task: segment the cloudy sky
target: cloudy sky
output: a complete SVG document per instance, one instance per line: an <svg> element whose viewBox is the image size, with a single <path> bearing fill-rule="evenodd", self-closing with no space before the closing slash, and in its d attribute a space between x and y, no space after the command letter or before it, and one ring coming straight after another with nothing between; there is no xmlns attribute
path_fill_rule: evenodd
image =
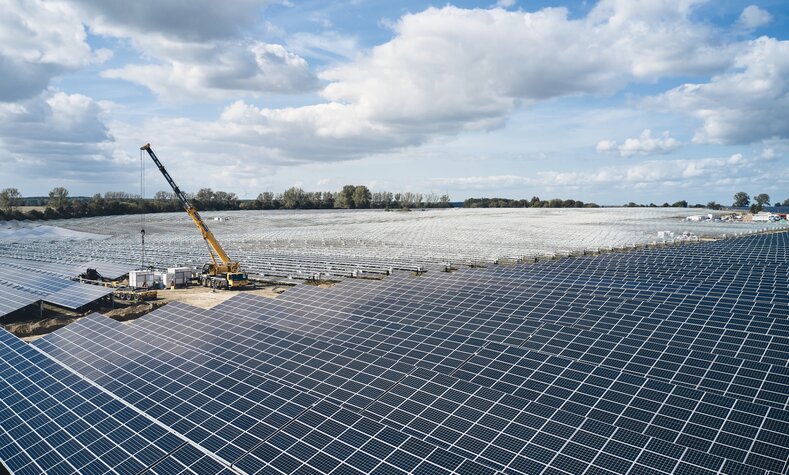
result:
<svg viewBox="0 0 789 475"><path fill-rule="evenodd" d="M139 192L140 145L149 142L183 189L194 191L205 185L253 199L260 191L281 191L294 185L310 190L337 190L345 183L364 184L375 190L448 193L455 201L472 196L572 198L601 203L731 200L734 191L765 192L781 200L789 197L789 8L785 0L743 1L655 0L439 2L208 0L1 0L0 31L0 187L15 186L26 196L45 194L54 186L66 186L74 196L109 191ZM147 162L147 194L167 188L166 183Z"/></svg>

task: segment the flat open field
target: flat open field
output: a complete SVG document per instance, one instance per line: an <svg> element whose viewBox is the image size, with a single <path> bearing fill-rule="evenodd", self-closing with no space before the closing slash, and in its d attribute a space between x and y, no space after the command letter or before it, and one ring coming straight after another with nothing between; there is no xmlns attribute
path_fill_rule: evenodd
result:
<svg viewBox="0 0 789 475"><path fill-rule="evenodd" d="M202 216L231 257L242 262L248 271L268 275L303 278L317 273L340 276L358 272L376 274L392 269L435 268L449 263L455 266L491 262L501 258L514 258L645 244L658 240L658 231L691 232L701 237L721 237L786 226L775 223L688 222L685 216L707 214L709 210L666 208L602 208L598 209L449 209L403 212L375 210L273 211L208 212ZM143 262L139 231L143 226L146 231L145 264L163 267L178 265L199 265L208 260L208 252L195 226L184 212L145 216L119 216L50 221L46 225L58 226L49 241L41 231L37 240L13 239L14 235L27 232L23 228L0 238L0 255L50 260L71 261L98 259L138 266ZM78 232L79 239L69 235ZM213 220L221 216L228 220Z"/></svg>

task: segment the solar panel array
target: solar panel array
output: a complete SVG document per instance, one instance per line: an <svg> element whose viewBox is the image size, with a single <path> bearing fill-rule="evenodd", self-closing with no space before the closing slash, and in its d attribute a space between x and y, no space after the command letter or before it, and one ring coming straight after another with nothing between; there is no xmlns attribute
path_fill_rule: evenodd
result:
<svg viewBox="0 0 789 475"><path fill-rule="evenodd" d="M36 445L46 430L58 430L60 441L79 440L83 425L38 415L88 411L90 427L105 436L129 428L127 417L150 425L130 449L112 438L79 464L103 464L121 473L124 462L144 473L221 473L306 473L747 474L786 473L789 456L789 308L787 298L789 234L771 234L682 247L414 276L402 273L380 281L347 281L330 288L299 286L272 300L242 293L209 310L173 302L131 323L120 323L95 313L26 346L3 334L0 345L2 393L28 390L30 382L49 377L37 387L45 389L0 407L0 458L13 473L34 473L44 464L73 463L59 445Z"/></svg>
<svg viewBox="0 0 789 475"><path fill-rule="evenodd" d="M82 265L55 263L6 258L0 258L0 265L4 271L0 275L0 316L4 315L41 301L72 309L77 309L112 293L112 289L82 283L71 280L87 269ZM85 264L99 267L112 274L121 271L116 264L95 262Z"/></svg>

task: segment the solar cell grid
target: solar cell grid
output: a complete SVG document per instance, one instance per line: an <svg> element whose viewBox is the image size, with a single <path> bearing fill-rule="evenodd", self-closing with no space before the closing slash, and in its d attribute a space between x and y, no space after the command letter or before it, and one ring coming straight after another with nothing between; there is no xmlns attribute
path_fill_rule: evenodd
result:
<svg viewBox="0 0 789 475"><path fill-rule="evenodd" d="M419 368L367 409L387 423L425 434L428 441L444 446L473 460L481 461L506 473L538 473L547 466L570 473L582 473L592 465L616 473L631 473L639 470L652 473L710 473L741 470L754 473L765 472L756 468L643 435L536 402L526 403L505 393Z"/></svg>
<svg viewBox="0 0 789 475"><path fill-rule="evenodd" d="M289 453L287 447L279 447L282 451L268 464L265 460L265 453L262 452L268 442L274 443L292 431L295 426L293 420L305 417L317 399L269 380L264 384L263 391L254 395L260 398L276 387L285 388L273 394L289 393L294 400L305 400L310 403L300 406L298 412L294 410L286 413L287 417L278 420L279 426L261 434L254 426L236 440L236 447L246 449L242 451L229 451L222 447L223 442L222 437L229 432L222 428L219 422L210 420L208 413L201 413L202 420L179 421L174 413L161 412L147 401L142 404L148 412L178 431L186 431L185 436L194 440L197 433L205 435L206 439L194 441L203 447L216 453L227 461L238 461L238 466L247 468L251 474L268 467L273 467L286 473L301 466L288 455L282 456ZM97 318L90 320L83 319L69 331L79 331L86 339L80 340L64 331L67 327L59 331L61 336L68 339L59 342L57 338L50 338L42 348L54 355L60 355L64 352L78 351L82 347L85 359L89 359L91 354L94 358L100 358L99 351L91 352L92 340L106 336L107 341L99 341L96 345L112 353L122 352L127 355L149 363L158 363L162 360L155 357L156 349L166 346L179 353L187 347L176 348L177 345L151 344L141 341L134 341L118 331L110 331L114 328L126 330L133 328L121 324L109 323L103 328L106 319ZM98 373L116 376L124 382L123 386L108 385L105 377L97 375L97 381L110 387L131 401L142 396L141 390L155 391L148 394L151 399L163 399L163 405L183 394L190 394L190 400L209 399L213 392L211 388L197 384L193 384L179 390L178 385L185 382L185 375L162 372L161 365L157 366L150 387L142 388L139 382L120 371L136 371L128 365L115 360L115 364L107 364ZM232 405L247 408L243 414L234 420L228 407L224 409L217 402L223 400L220 394L214 401L207 401L203 408L210 409L223 419L234 422L237 428L244 429L236 423L247 415L251 425L258 418L266 420L268 411L278 411L277 406L272 406L269 399L250 401L236 400ZM239 365L231 365L231 362L211 353L213 361L230 376L239 376L241 371L246 371ZM334 460L335 464L348 469L355 467L359 469L366 467L360 456L346 460ZM474 464L460 463L468 473L485 473L490 472ZM349 393L348 389L353 381L349 378L339 389L335 387L335 397L342 398L342 392ZM450 473L440 469L428 459L420 462L424 468L442 473ZM174 412L189 412L192 408L186 409L187 399L184 398ZM250 369L243 381L250 382L256 379L263 380ZM408 450L401 449L396 451L399 458L414 458L414 454L408 455ZM350 371L356 362L347 355L340 355L346 360ZM390 387L395 381L388 381L384 388L375 392L374 397L383 394L383 389ZM394 463L385 460L381 466L391 470ZM439 450L442 459L452 457L449 453ZM335 368L339 374L333 378L342 381L340 368ZM431 453L437 450L434 446L424 445ZM317 464L322 459L308 460L307 467L311 463ZM395 431L386 430L389 437L396 437ZM369 374L356 369L355 374L360 375ZM194 360L202 360L202 355L194 355ZM374 400L366 397L365 406ZM192 369L191 375L200 374L196 369ZM287 457L291 464L285 464L282 459ZM155 338L146 338L147 342L156 342ZM66 342L77 341L74 346L67 345ZM380 370L373 368L373 374L378 375ZM382 368L393 374L397 370ZM229 340L220 338L220 345ZM70 364L75 365L75 360L66 360ZM330 384L323 384L322 389L328 388ZM238 442L243 437L245 443ZM302 450L312 450L303 446ZM354 379L364 381L363 377ZM86 369L81 366L76 366L80 369ZM316 357L316 361L320 362L320 358ZM458 457L459 463L464 461ZM269 365L276 371L276 367ZM345 410L344 414L351 414ZM220 334L226 333L220 330ZM361 388L360 393L365 392ZM251 390L249 396L253 395ZM277 358L282 359L278 354Z"/></svg>
<svg viewBox="0 0 789 475"><path fill-rule="evenodd" d="M0 317L33 304L41 300L40 296L15 288L0 284Z"/></svg>
<svg viewBox="0 0 789 475"><path fill-rule="evenodd" d="M29 301L34 295L36 301L41 300L69 308L76 309L112 293L112 289L91 285L83 284L43 273L10 267L5 269L0 277L0 288L16 289L30 296L26 300L23 296L20 301ZM0 294L6 293L0 289Z"/></svg>
<svg viewBox="0 0 789 475"><path fill-rule="evenodd" d="M711 243L510 266L496 266L415 277L400 275L381 281L346 282L329 289L301 286L272 301L242 294L209 312L172 304L129 326L94 316L61 330L35 344L129 403L128 410L149 422L153 419L187 438L153 462L152 473L213 473L225 470L207 451L250 472L369 473L497 469L512 473L760 473L785 470L789 449L789 421L786 366L789 362L789 294L786 267L789 233ZM0 431L0 459L17 456L22 464L48 453L46 444L29 448L1 443L25 435L16 422L13 433ZM20 400L3 398L0 409L17 418ZM9 371L4 385L25 391L29 385ZM58 298L73 304L86 296L62 290ZM25 285L39 284L45 293L48 282L29 278Z"/></svg>
<svg viewBox="0 0 789 475"><path fill-rule="evenodd" d="M160 335L172 334L173 340L188 347L211 339L211 334L246 333L246 337L241 340L235 339L226 352L220 352L205 348L218 358L228 356L227 360L242 366L256 367L270 375L275 374L305 390L314 390L339 402L347 402L358 408L365 408L371 399L354 400L355 395L347 390L348 384L359 380L359 374L370 378L380 375L384 368L397 368L396 361L377 360L378 369L371 373L368 369L377 366L357 365L331 368L326 362L331 361L330 347L326 346L320 355L313 354L306 345L296 346L295 342L308 340L261 338L243 318L236 322L227 320L228 316L214 317L197 313L179 315L160 312L152 319L160 322L161 327L150 326L150 336L138 335L139 339L150 341ZM695 424L683 428L681 419L669 416L654 421L640 419L638 415L644 411L642 398L635 398L633 404L624 404L622 400L629 393L611 389L604 397L593 391L591 394L603 400L602 409L597 408L591 418L673 442L682 437L695 441ZM521 391L517 394L531 400L543 397L555 404L555 400L568 394L566 386L574 384L567 376L572 361L565 358L556 358L538 370L531 370L531 376L544 385L542 393ZM573 402L570 411L587 416L595 399L590 394ZM403 368L370 396L378 397L404 374L407 368ZM761 438L774 436L770 431L759 432L761 418L757 416L747 430ZM509 388L506 384L478 375L476 381L500 388ZM197 333L187 337L178 333L179 329L209 332L200 337ZM737 431L747 427L735 421L730 436L737 437ZM663 399L668 398L673 385L663 385ZM693 445L697 450L710 451L718 446ZM474 356L463 368L473 364L484 356ZM697 392L683 396L685 401L703 394ZM259 350L250 353L255 341L260 341ZM314 356L318 365L303 362ZM456 376L467 377L468 371L464 369ZM724 414L719 425L729 424ZM289 375L282 368L289 368L294 372ZM280 361L276 367L271 355ZM343 353L342 349L334 347L334 351ZM297 368L301 363L307 372ZM584 367L587 373L593 367ZM655 395L660 394L656 389L652 389ZM668 405L668 410L678 410ZM239 348L245 349L241 355ZM326 386L327 381L334 384ZM323 376L317 375L322 370Z"/></svg>
<svg viewBox="0 0 789 475"><path fill-rule="evenodd" d="M80 320L82 331L78 334L65 326L58 335L43 342L37 346L52 356L113 393L141 411L155 418L196 444L227 461L232 461L244 454L253 446L273 433L293 417L315 402L315 398L276 382L255 376L248 371L224 363L194 349L180 349L176 352L171 351L176 345L163 345L155 347L129 337L107 325L105 316Z"/></svg>
<svg viewBox="0 0 789 475"><path fill-rule="evenodd" d="M420 419L416 422L408 427L410 431L416 431L424 434L430 424ZM170 322L170 328L177 328L177 325L175 325L175 322ZM489 459L487 463L493 463ZM387 397L389 393L388 393L383 397ZM338 376L342 376L340 373ZM349 374L347 377L351 377ZM435 440L434 443L438 443ZM452 450L451 446L449 449Z"/></svg>
<svg viewBox="0 0 789 475"><path fill-rule="evenodd" d="M453 376L516 396L535 401L579 415L692 448L770 470L779 471L789 456L789 412L619 372L615 370L578 362L525 349L491 343L462 366Z"/></svg>
<svg viewBox="0 0 789 475"><path fill-rule="evenodd" d="M158 460L163 459L184 441L67 370L3 330L0 334L0 401L0 457L12 473L139 473Z"/></svg>
<svg viewBox="0 0 789 475"><path fill-rule="evenodd" d="M511 307L501 312L511 316L537 321L567 325L624 336L633 336L669 345L677 345L703 351L784 366L788 364L785 355L789 348L789 337L768 335L775 326L776 319L745 318L713 319L701 314L695 316L679 314L659 315L660 308L650 304L639 304L638 310L627 313L605 309L585 308L580 304L568 309L555 306L555 302L565 301L565 296L557 295L550 298L541 296L518 305L519 311L513 311ZM386 297L352 296L346 300L344 295L334 295L324 289L316 291L306 286L293 295L285 298L280 302L292 301L321 308L332 306L350 311L384 304L390 300ZM617 308L622 306L622 300L608 298L597 300L577 295L578 302L589 305L594 301L596 306ZM407 299L413 299L413 293L409 291L391 292ZM464 305L447 301L438 304L459 307ZM434 300L426 297L422 302ZM539 304L546 301L544 307ZM497 312L491 315L501 315Z"/></svg>
<svg viewBox="0 0 789 475"><path fill-rule="evenodd" d="M248 473L307 473L322 474L326 473L349 474L451 474L485 475L497 472L490 468L461 457L354 412L339 407L327 401L322 401L237 461L234 466Z"/></svg>
<svg viewBox="0 0 789 475"><path fill-rule="evenodd" d="M786 306L778 304L767 304L745 299L739 309L733 308L738 302L737 298L717 297L707 292L702 295L683 295L673 291L666 291L645 293L607 287L602 286L598 279L584 281L583 285L558 284L537 279L532 281L515 280L513 286L507 286L496 277L481 284L478 277L473 282L461 285L462 278L455 278L455 274L445 275L434 274L392 284L382 283L364 284L359 292L354 292L351 287L345 286L338 289L297 290L296 295L302 292L316 294L325 293L347 298L347 293L358 299L364 295L386 296L394 294L401 297L406 296L415 301L424 301L446 306L453 302L467 304L469 299L478 300L496 298L495 305L501 305L502 300L508 304L522 301L526 305L537 294L553 301L563 297L568 291L594 298L626 297L630 300L640 301L649 300L649 306L662 305L665 310L672 309L681 304L692 309L705 305L704 298L708 301L714 315L731 318L733 312L740 314L757 314L765 309L777 312L781 319L785 319L789 311ZM787 324L760 317L761 324L774 323L776 327L767 331L783 331L786 335ZM468 272L478 272L484 275L484 270L476 270Z"/></svg>
<svg viewBox="0 0 789 475"><path fill-rule="evenodd" d="M558 355L627 372L744 400L786 409L789 401L789 369L782 367L658 344L648 339L626 338L613 335L553 325L545 325L538 330L522 346L527 348Z"/></svg>
<svg viewBox="0 0 789 475"><path fill-rule="evenodd" d="M328 338L381 356L397 351L404 361L417 366L423 362L454 367L458 361L443 362L442 355L465 348L469 355L485 341L495 341L519 345L539 327L539 323L504 317L493 317L480 318L466 315L462 312L392 301L381 301L374 307L351 312L334 311L320 304L316 307L295 302L262 299L240 295L214 308L218 312L224 312L258 321L264 319L269 325L322 338Z"/></svg>

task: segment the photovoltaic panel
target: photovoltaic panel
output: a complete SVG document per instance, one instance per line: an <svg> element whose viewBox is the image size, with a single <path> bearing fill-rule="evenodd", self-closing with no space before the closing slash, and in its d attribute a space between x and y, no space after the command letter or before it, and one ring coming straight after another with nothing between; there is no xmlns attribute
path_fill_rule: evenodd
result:
<svg viewBox="0 0 789 475"><path fill-rule="evenodd" d="M316 403L315 397L263 378L250 367L245 368L217 358L210 360L207 354L193 353L192 363L200 361L228 375L220 380L233 388L222 393L207 384L212 380L209 369L185 362L178 368L192 375L200 375L200 380L190 383L190 379L163 368L173 362L157 350L165 347L184 360L189 356L189 350L165 343L151 344L152 339L134 341L120 332L131 327L99 317L79 321L77 325L64 328L37 344L45 351L103 385L147 413L154 416L199 445L232 463L290 426L291 419L302 414ZM129 360L144 361L158 369L154 372L147 372L148 376L138 375L143 369L128 364ZM261 387L248 391L245 399L235 397L236 388L247 386L259 380ZM65 341L79 346L59 345L59 338L67 335L67 331L78 331L86 337L82 340L72 335ZM355 467L364 468L362 464L362 460L353 459L342 462L343 470ZM430 462L424 465L437 473L444 473ZM97 345L105 350L103 359L100 350L93 351L90 345ZM81 351L82 360L68 355ZM201 399L204 404L200 407L194 407ZM233 385L232 378L242 378ZM264 427L258 420L269 422ZM383 466L392 469L388 461Z"/></svg>
<svg viewBox="0 0 789 475"><path fill-rule="evenodd" d="M577 362L564 358L497 344L490 344L462 366L453 376L554 407L702 451L773 471L779 471L789 456L789 411L777 409L623 373L608 368Z"/></svg>
<svg viewBox="0 0 789 475"><path fill-rule="evenodd" d="M172 303L129 325L93 316L58 331L34 344L145 416L188 440L151 467L157 474L187 469L200 474L200 463L221 461L249 473L386 473L499 470L509 473L732 473L743 474L785 471L789 438L784 369L789 359L789 288L786 271L789 242L785 234L571 259L413 276L401 274L379 281L344 282L328 289L300 285L273 301L242 294L209 311Z"/></svg>
<svg viewBox="0 0 789 475"><path fill-rule="evenodd" d="M624 415L621 420L624 427L632 428L631 422L635 422L642 426L639 430L650 429L654 435L661 437L665 437L672 441L678 437L676 426L678 422L676 419L656 420L647 425L642 424L636 420L628 421L629 415ZM552 358L552 364L547 364L539 370L532 370L532 377L539 377L539 381L547 381L552 380L555 385L554 389L558 391L565 391L562 385L573 384L571 381L564 378L555 379L553 375L560 366L556 366L560 361L565 369L573 364L572 360L565 358ZM247 332L249 327L243 320L230 321L228 316L220 316L215 318L216 322L205 321L204 324L198 325L196 329L211 332L213 328L218 327L226 331L230 330L231 325L235 324L237 332ZM173 332L177 332L182 324L184 329L191 325L194 329L194 316L189 320L179 322L176 316L171 315L169 319L162 314L162 318L155 320L160 320L161 328L152 328L152 331L166 335L169 327ZM623 397L627 397L627 393L620 393L616 391L612 391L607 395L612 402L621 402ZM789 412L781 411L783 412L774 412L769 416L773 420L781 420L785 418L789 418ZM668 397L672 391L677 389L672 385L664 385L657 385L664 393L664 399ZM755 434L758 432L761 426L760 418L755 418L748 430ZM468 355L467 360L469 364L480 358L479 353L484 350L478 349L473 356L467 352L463 356ZM683 401L689 398L700 397L705 393L697 391L685 394ZM732 398L725 398L717 400L731 406L735 402ZM764 431L765 438L769 439L775 435L775 431ZM584 367L582 374L586 374L594 368L588 365ZM295 353L292 357L294 362L307 356L301 356ZM610 414L601 414L602 420L610 421ZM591 394L600 397L596 392L601 388L594 388ZM763 415L767 408L759 408L758 413ZM175 334L174 340L181 340L182 336ZM738 422L734 427L743 427L742 423ZM387 356L396 358L398 354L394 353ZM242 344L239 347L247 348L248 344ZM251 341L257 339L253 336L249 336ZM465 375L466 373L457 372L458 375ZM726 423L725 417L721 423L722 425ZM673 432L665 429L665 426L673 430ZM680 406L675 409L681 410L684 406ZM732 432L731 436L736 436L736 432ZM445 367L438 367L440 372ZM657 388L652 391L657 395ZM683 433L680 427L679 436ZM495 379L488 383L493 385L493 383ZM566 373L573 373L567 369ZM623 377L627 376L616 372ZM455 374L453 369L450 373ZM619 404L622 408L627 407ZM784 456L789 455L789 453L785 453ZM575 374L579 374L576 369ZM781 455L776 458L780 459ZM268 351L275 351L271 349Z"/></svg>
<svg viewBox="0 0 789 475"><path fill-rule="evenodd" d="M5 269L0 277L0 295L8 288L23 292L30 296L27 301L35 295L37 301L41 300L68 308L76 309L112 293L113 289L98 286L80 283L60 277L38 272L10 267Z"/></svg>
<svg viewBox="0 0 789 475"><path fill-rule="evenodd" d="M480 317L509 316L547 323L558 323L627 337L631 336L648 340L659 344L676 345L707 352L784 366L789 364L785 356L789 350L789 337L770 334L771 328L775 329L776 319L754 319L741 324L728 320L710 321L708 317L669 316L665 318L657 318L620 313L604 310L592 310L575 307L557 308L553 303L551 308L532 308L527 312L516 312L511 308L505 316L498 313L481 312ZM393 298L376 298L352 296L345 301L342 294L335 295L325 289L317 289L307 286L301 286L296 293L280 300L284 303L290 301L313 307L322 311L326 308L341 309L358 313L387 306ZM396 293L404 299L403 303L412 298L410 292L405 290ZM461 302L448 307L468 312ZM551 302L561 302L565 299L557 295ZM744 322L743 318L738 318L737 322Z"/></svg>
<svg viewBox="0 0 789 475"><path fill-rule="evenodd" d="M315 341L304 337L290 338L283 332L269 334L243 320L236 322L235 332L245 335L243 340L232 337L233 326L226 316L210 318L205 310L183 314L157 311L157 315L148 316L161 321L162 328L150 327L150 334L138 334L137 338L157 346L156 339L172 333L172 343L179 342L185 347L199 347L225 362L244 367L254 367L268 376L279 377L304 390L317 392L316 396L325 397L363 409L382 395L386 389L406 377L407 368L399 368L396 360L376 359L374 365L362 364L363 359L357 359L355 364L348 358L354 355L334 346L334 356L330 346L319 346L321 353L315 353ZM620 404L629 394L613 389L602 399L610 405L618 405L627 410L615 413L598 410L591 418L671 442L680 437L692 438L695 432L675 428L678 421L670 418L645 423L632 415L644 409L638 403L644 399L636 397L632 406ZM551 397L559 391L567 393L567 374L574 372L566 369L573 361L554 357L552 363L531 374L541 382L553 377L553 387L544 389L544 397ZM757 440L775 435L772 431L760 431L762 415L753 417L749 425L721 418L721 425L730 424L751 431ZM372 393L360 388L359 394L367 393L368 397L358 398L353 392L353 382L362 387L360 381L368 382L386 372L393 373ZM661 394L664 402L670 396L673 385L654 386L650 391L656 395ZM565 369L561 378L553 376L558 363L564 364ZM345 360L346 366L330 365L336 355ZM688 401L704 393L684 394L682 401ZM223 340L215 338L219 333L234 343L226 347ZM702 452L710 452L710 447L694 446ZM577 413L582 404L577 403L570 412ZM676 406L674 410L683 411L685 406ZM310 358L317 360L317 365L310 364ZM736 438L737 434L732 431L728 436ZM477 361L478 357L472 357L469 363ZM469 372L464 366L462 376ZM772 419L782 417L772 413ZM374 383L366 388L375 388ZM74 342L83 346L87 343ZM521 402L528 405L528 399ZM727 457L724 452L717 454ZM760 460L760 466L766 465Z"/></svg>
<svg viewBox="0 0 789 475"><path fill-rule="evenodd" d="M12 473L82 474L101 473L135 474L141 472L158 461L168 459L170 452L183 445L185 441L130 408L97 387L77 376L4 330L0 330L0 405L0 458Z"/></svg>
<svg viewBox="0 0 789 475"><path fill-rule="evenodd" d="M629 373L640 375L735 398L785 409L789 400L789 368L750 361L653 343L649 340L642 340L554 325L546 325L537 330L522 347L563 356L590 363L609 367Z"/></svg>
<svg viewBox="0 0 789 475"><path fill-rule="evenodd" d="M0 284L0 316L2 316L38 302L40 301L40 297L16 288L10 287Z"/></svg>

